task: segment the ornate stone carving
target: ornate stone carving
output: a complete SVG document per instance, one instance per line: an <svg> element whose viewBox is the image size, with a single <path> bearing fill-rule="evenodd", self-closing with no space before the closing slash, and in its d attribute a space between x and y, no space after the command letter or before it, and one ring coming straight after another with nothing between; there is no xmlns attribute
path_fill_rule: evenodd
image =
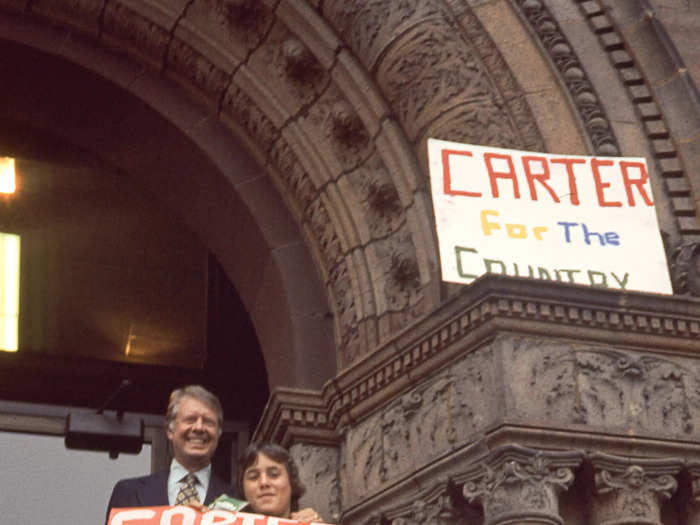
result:
<svg viewBox="0 0 700 525"><path fill-rule="evenodd" d="M532 364L530 387L545 393L546 413L548 417L597 426L643 429L648 432L688 434L693 431L698 422L700 405L698 390L700 379L695 372L669 359L602 349L593 349L582 351L549 353L544 348L534 349L527 360Z"/></svg>
<svg viewBox="0 0 700 525"><path fill-rule="evenodd" d="M329 273L330 294L335 307L336 319L336 331L338 338L340 365L346 366L368 351L361 345L358 319L355 304L355 297L346 261L341 261L340 263L332 267Z"/></svg>
<svg viewBox="0 0 700 525"><path fill-rule="evenodd" d="M323 12L368 69L376 69L377 83L396 113L410 140L417 140L427 135L458 141L512 147L528 147L542 151L544 145L534 120L516 82L488 36L467 7L450 4L452 12L437 2L421 2L411 1L389 6L386 2L374 1L360 5L344 2L325 2ZM489 75L495 80L496 86L490 84ZM459 26L453 12L461 17Z"/></svg>
<svg viewBox="0 0 700 525"><path fill-rule="evenodd" d="M680 470L682 463L681 459L658 460L631 459L598 453L593 453L590 458L595 471L595 481L596 495L592 516L594 525L621 525L626 523L661 525L661 504L663 500L669 499L678 486L674 477Z"/></svg>
<svg viewBox="0 0 700 525"><path fill-rule="evenodd" d="M388 237L399 229L406 221L406 215L396 187L379 151L375 149L369 158L354 171L345 175L347 186L353 189L358 201L357 205L347 204L353 211L358 228L360 238L364 242Z"/></svg>
<svg viewBox="0 0 700 525"><path fill-rule="evenodd" d="M303 224L310 243L314 245L325 276L334 314L340 366L345 366L368 351L366 345L362 345L360 339L360 330L351 275L344 250L326 206L326 197L315 188L310 178L284 138L280 137L270 152L270 158L276 168L275 173L278 184L282 186L284 192L293 196L290 203L292 208Z"/></svg>
<svg viewBox="0 0 700 525"><path fill-rule="evenodd" d="M440 487L432 490L430 494L414 499L409 509L401 512L390 521L391 525L422 525L426 524L447 525L456 525L470 522L471 515L465 507L462 496L458 492L457 487L451 482L438 482Z"/></svg>
<svg viewBox="0 0 700 525"><path fill-rule="evenodd" d="M128 47L132 53L136 54L157 68L161 69L166 56L167 48L170 38L170 28L164 28L140 13L134 11L122 3L112 2L105 5L102 17L102 25L105 36L102 38L116 39L120 46Z"/></svg>
<svg viewBox="0 0 700 525"><path fill-rule="evenodd" d="M677 248L671 256L671 271L673 282L675 292L681 294L689 294L700 298L700 243L687 243Z"/></svg>
<svg viewBox="0 0 700 525"><path fill-rule="evenodd" d="M277 168L276 173L283 195L291 196L289 204L298 220L302 220L313 201L317 198L318 192L308 174L300 162L298 157L284 138L280 137L271 150L269 157L273 165Z"/></svg>
<svg viewBox="0 0 700 525"><path fill-rule="evenodd" d="M344 0L330 0L323 3L323 15L335 28L354 53L368 70L374 69L379 58L397 37L411 27L427 19L437 16L439 12L439 4L433 1L417 0L403 0L399 2L387 2L383 0L371 0L363 2L348 2Z"/></svg>
<svg viewBox="0 0 700 525"><path fill-rule="evenodd" d="M339 263L343 257L343 248L335 230L333 222L330 216L323 198L319 196L311 202L306 210L306 219L319 246L324 257L327 267L331 267Z"/></svg>
<svg viewBox="0 0 700 525"><path fill-rule="evenodd" d="M404 295L411 289L416 290L419 288L420 282L417 262L410 251L403 254L397 251L392 253L390 262L389 271L390 278L387 295L392 299L390 302L396 305L401 305L397 309L403 309L405 305L404 301L400 301L396 298L400 295ZM410 296L407 301L410 301Z"/></svg>
<svg viewBox="0 0 700 525"><path fill-rule="evenodd" d="M310 51L305 47L301 41L294 37L290 37L283 42L280 47L281 55L284 65L284 69L289 78L301 84L312 84L322 76L323 70Z"/></svg>
<svg viewBox="0 0 700 525"><path fill-rule="evenodd" d="M293 445L290 449L299 468L300 478L305 482L306 492L299 505L303 507L309 506L317 510L324 518L327 523L339 523L341 507L338 461L338 449L324 446L317 446L300 443Z"/></svg>
<svg viewBox="0 0 700 525"><path fill-rule="evenodd" d="M686 466L690 479L690 494L687 511L687 519L686 523L694 524L700 523L700 463L696 462L692 462Z"/></svg>
<svg viewBox="0 0 700 525"><path fill-rule="evenodd" d="M507 147L537 151L545 151L545 145L529 105L521 89L503 57L494 43L477 18L463 0L453 0L450 4L453 11L459 19L467 37L467 41L471 44L474 51L481 59L500 96L499 102L504 106L512 122L511 127L514 136L507 132L502 138L513 142L491 142L491 144Z"/></svg>
<svg viewBox="0 0 700 525"><path fill-rule="evenodd" d="M578 4L581 12L598 38L613 65L617 69L631 101L643 118L648 146L653 153L658 172L666 179L668 195L664 195L674 212L676 219L675 226L680 234L695 239L698 231L697 211L688 203L690 194L687 174L680 159L679 147L668 128L668 112L665 116L656 100L657 88L649 82L648 77L639 67L634 52L629 49L629 41L620 28L630 23L637 24L635 33L642 37L634 41L634 47L641 49L676 49L667 43L669 38L657 24L658 20L652 4L646 3L643 13L633 14L624 21L627 8L609 10L607 4L598 0L587 0ZM676 51L666 54L662 50L655 60L667 63L669 70L674 69L682 73L687 68ZM612 16L620 16L623 21L615 20ZM685 112L677 110L679 115ZM633 8L629 13L636 13ZM687 100L694 99L690 95ZM669 117L674 120L672 113Z"/></svg>
<svg viewBox="0 0 700 525"><path fill-rule="evenodd" d="M412 241L411 232L404 223L399 230L385 239L377 240L368 247L380 269L381 273L375 277L375 285L383 295L385 299L377 308L380 314L389 311L395 312L414 307L419 304L423 296L417 262L415 258L415 247Z"/></svg>
<svg viewBox="0 0 700 525"><path fill-rule="evenodd" d="M348 147L354 147L368 143L369 138L362 122L349 103L343 100L339 100L334 103L330 110L330 118L329 122L332 137L342 144Z"/></svg>
<svg viewBox="0 0 700 525"><path fill-rule="evenodd" d="M382 428L383 424L381 416L375 416L355 425L346 432L346 444L343 465L345 469L345 489L343 501L349 503L355 503L373 489L377 488L387 477L384 459Z"/></svg>
<svg viewBox="0 0 700 525"><path fill-rule="evenodd" d="M510 126L509 117L503 108L502 102L494 99L491 103L466 104L455 109L450 115L450 119L440 120L432 124L430 131L427 135L434 136L457 142L476 144L496 145L500 147L515 148L519 147L519 139Z"/></svg>
<svg viewBox="0 0 700 525"><path fill-rule="evenodd" d="M484 351L471 354L445 372L424 382L392 402L378 414L347 433L348 453L352 455L351 463L360 467L368 474L363 484L367 490L373 489L387 479L394 479L417 467L426 465L452 447L473 440L489 419L496 414L493 392L488 386L496 381L492 352ZM377 475L368 475L376 470Z"/></svg>
<svg viewBox="0 0 700 525"><path fill-rule="evenodd" d="M279 131L247 93L235 85L231 85L224 96L221 111L222 116L235 128L242 129L249 138L255 141L262 152L270 152L279 134Z"/></svg>
<svg viewBox="0 0 700 525"><path fill-rule="evenodd" d="M530 522L562 525L563 521L559 513L559 494L570 486L574 479L573 469L581 463L584 454L577 452L543 452L516 446L507 446L497 451L482 462L482 472L465 483L463 489L464 496L470 501L479 500L484 508L485 521L488 525L511 522Z"/></svg>
<svg viewBox="0 0 700 525"><path fill-rule="evenodd" d="M315 103L323 91L327 88L330 78L307 46L284 25L278 20L266 35L264 40L261 44L250 56L247 65L252 74L259 78L264 78L268 90L275 93L277 100L272 107L282 105L290 115L296 114L305 106L309 106Z"/></svg>
<svg viewBox="0 0 700 525"><path fill-rule="evenodd" d="M204 95L208 103L218 111L219 102L229 82L230 74L209 61L207 57L199 53L186 42L178 38L173 38L169 46L166 66L166 73L176 75L197 92Z"/></svg>
<svg viewBox="0 0 700 525"><path fill-rule="evenodd" d="M261 39L266 27L268 26L273 15L269 13L264 3L259 0L206 0L209 4L213 1L214 9L218 12L222 14L232 33L245 34L247 40Z"/></svg>
<svg viewBox="0 0 700 525"><path fill-rule="evenodd" d="M532 282L493 276L471 286L470 295L454 299L455 310L436 327L415 334L415 338L396 340L375 352L372 371L362 378L349 383L341 379L338 386L344 394L335 397L330 408L332 417L358 409L371 410L376 392L394 391L408 379L413 382L435 358L441 362L454 352L471 348L470 335L483 332L494 335L492 326L545 331L548 337L570 338L573 332L590 330L602 344L619 345L622 341L644 346L652 338L662 340L665 351L681 354L696 351L700 328L696 303L679 302L670 298L650 301L651 297L630 295L624 307L615 306L620 297L597 290L587 291L590 308L578 306L583 291L552 283ZM598 346L572 348L534 336L496 338L505 360L512 365L507 368L513 416L521 420L535 419L608 428L615 425L623 434L634 428L641 432L687 438L687 429L700 428L700 405L697 373L689 362L680 357L657 357L651 353L639 354L611 350ZM479 428L485 424L483 418L498 413L499 405L475 411ZM463 399L474 399L475 392L468 390ZM497 382L501 378L490 375L485 381ZM633 379L641 372L644 380ZM620 405L620 394L627 403Z"/></svg>
<svg viewBox="0 0 700 525"><path fill-rule="evenodd" d="M73 29L77 29L92 36L97 36L100 31L101 17L104 6L104 2L93 0L66 0L62 2L56 2L48 0L28 0L16 1L14 0L10 2L3 2L3 9L9 4L16 5L18 9L27 10L44 17L60 20L68 25Z"/></svg>
<svg viewBox="0 0 700 525"><path fill-rule="evenodd" d="M558 70L578 110L596 153L600 155L619 155L619 147L608 120L592 84L588 78L575 52L567 40L556 21L541 0L515 0L515 4L519 7L547 51Z"/></svg>
<svg viewBox="0 0 700 525"><path fill-rule="evenodd" d="M372 513L363 523L363 525L384 525L387 523L386 522L383 516L379 513Z"/></svg>
<svg viewBox="0 0 700 525"><path fill-rule="evenodd" d="M379 182L375 180L370 180L366 187L366 199L369 206L380 218L392 218L401 215L403 211L396 188L392 183L387 181L383 182Z"/></svg>
<svg viewBox="0 0 700 525"><path fill-rule="evenodd" d="M264 12L264 4L257 0L220 0L216 2L217 8L225 13L230 23L236 27L244 30L249 29L251 25L254 25L257 20L261 18Z"/></svg>
<svg viewBox="0 0 700 525"><path fill-rule="evenodd" d="M508 121L502 113L500 125L494 115L503 111L496 102L487 78L478 60L471 54L455 32L447 31L434 20L414 29L403 37L403 41L384 58L377 72L377 81L384 93L411 141L417 141L438 115L450 112L450 122L465 122L465 116L471 114L481 126L482 134L496 140L495 128L509 128Z"/></svg>
<svg viewBox="0 0 700 525"><path fill-rule="evenodd" d="M348 172L355 169L360 165L372 154L374 146L362 121L350 103L336 90L332 89L325 92L323 96L307 111L302 120L312 130L312 134L317 134L320 146L328 149L328 155L333 155L332 163L339 163L339 170ZM333 178L337 178L339 174L331 172L324 175Z"/></svg>

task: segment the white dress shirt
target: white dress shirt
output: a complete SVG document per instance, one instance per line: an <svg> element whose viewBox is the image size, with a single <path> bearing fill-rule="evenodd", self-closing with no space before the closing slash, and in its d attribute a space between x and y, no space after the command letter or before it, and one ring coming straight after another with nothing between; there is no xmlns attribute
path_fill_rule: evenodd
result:
<svg viewBox="0 0 700 525"><path fill-rule="evenodd" d="M182 480L189 472L177 460L173 458L170 468L167 487L169 504L174 505L178 494L181 488L185 484ZM204 468L193 473L197 478L198 482L196 485L196 489L200 503L204 503L211 475L211 463Z"/></svg>

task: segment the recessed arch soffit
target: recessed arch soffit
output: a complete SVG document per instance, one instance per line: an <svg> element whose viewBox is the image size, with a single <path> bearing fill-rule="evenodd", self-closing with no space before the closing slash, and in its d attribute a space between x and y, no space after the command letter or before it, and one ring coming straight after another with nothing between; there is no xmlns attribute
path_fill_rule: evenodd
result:
<svg viewBox="0 0 700 525"><path fill-rule="evenodd" d="M0 0L2 9L44 19L123 52L175 81L206 105L247 144L274 181L297 220L325 282L334 316L340 368L346 366L440 302L439 274L425 166L424 142L427 137L542 151L546 148L533 116L514 77L464 0L424 0L349 2L342 0L326 0L320 7L303 0L77 0L65 2ZM610 127L594 125L606 117L594 99L582 97L581 82L567 82L595 150L604 155L618 152ZM515 0L530 23L538 23L530 4L539 0ZM552 40L545 46L558 64L556 57L566 43ZM566 78L580 71L565 67L560 71Z"/></svg>

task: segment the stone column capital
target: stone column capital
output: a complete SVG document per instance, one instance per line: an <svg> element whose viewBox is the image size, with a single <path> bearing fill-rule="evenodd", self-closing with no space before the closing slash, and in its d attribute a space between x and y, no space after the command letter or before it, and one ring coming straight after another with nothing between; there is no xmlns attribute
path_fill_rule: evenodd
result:
<svg viewBox="0 0 700 525"><path fill-rule="evenodd" d="M671 497L677 487L677 481L675 477L681 470L683 463L679 458L646 459L615 456L602 453L594 453L589 456L595 475L595 502L592 522L597 525L635 524L646 525L661 525L660 516L662 502Z"/></svg>
<svg viewBox="0 0 700 525"><path fill-rule="evenodd" d="M689 475L691 484L691 495L688 504L687 512L688 516L687 523L698 523L700 519L700 462L692 462L686 465L686 469Z"/></svg>
<svg viewBox="0 0 700 525"><path fill-rule="evenodd" d="M495 451L478 464L463 486L463 494L470 501L479 500L484 508L485 518L485 525L493 525L514 522L524 522L560 525L564 522L559 514L559 494L570 486L574 479L574 469L580 465L583 459L583 453L578 451L570 452L545 451L510 445L501 448Z"/></svg>
<svg viewBox="0 0 700 525"><path fill-rule="evenodd" d="M396 509L384 518L392 525L420 525L428 523L438 525L454 525L478 522L480 514L476 510L467 506L460 491L460 487L450 478L438 477L429 489L420 493L401 508Z"/></svg>

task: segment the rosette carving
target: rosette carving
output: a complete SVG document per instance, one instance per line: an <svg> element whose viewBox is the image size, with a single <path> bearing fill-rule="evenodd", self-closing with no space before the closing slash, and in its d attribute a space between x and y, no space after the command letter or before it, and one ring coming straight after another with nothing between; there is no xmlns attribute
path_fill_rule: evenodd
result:
<svg viewBox="0 0 700 525"><path fill-rule="evenodd" d="M367 143L369 139L365 128L362 122L349 103L341 99L335 103L331 109L330 129L332 133L332 137L338 142L348 147L358 146Z"/></svg>
<svg viewBox="0 0 700 525"><path fill-rule="evenodd" d="M323 71L313 55L297 38L290 37L281 44L280 48L286 74L293 80L302 84L308 84L312 83L323 74Z"/></svg>
<svg viewBox="0 0 700 525"><path fill-rule="evenodd" d="M257 0L224 0L217 2L217 8L225 14L227 20L233 28L240 30L249 30L259 24L265 13L263 3Z"/></svg>

